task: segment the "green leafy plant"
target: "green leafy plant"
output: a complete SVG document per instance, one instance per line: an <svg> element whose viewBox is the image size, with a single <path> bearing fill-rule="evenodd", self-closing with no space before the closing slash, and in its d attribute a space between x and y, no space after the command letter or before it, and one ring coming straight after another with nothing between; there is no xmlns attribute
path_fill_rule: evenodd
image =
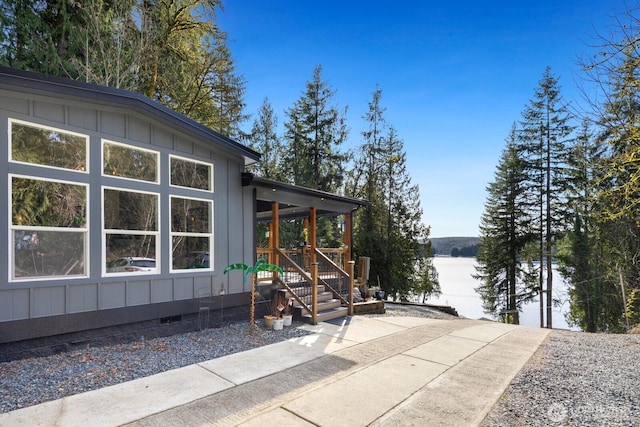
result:
<svg viewBox="0 0 640 427"><path fill-rule="evenodd" d="M225 268L223 274L227 274L229 271L236 270L244 270L244 279L243 283L246 283L247 277L252 276L251 302L250 309L250 324L252 328L255 327L255 301L256 291L257 273L265 271L266 272L276 272L280 274L284 274L283 270L277 265L268 263L266 259L261 258L256 261L255 266L250 266L244 263L237 263L231 264Z"/></svg>

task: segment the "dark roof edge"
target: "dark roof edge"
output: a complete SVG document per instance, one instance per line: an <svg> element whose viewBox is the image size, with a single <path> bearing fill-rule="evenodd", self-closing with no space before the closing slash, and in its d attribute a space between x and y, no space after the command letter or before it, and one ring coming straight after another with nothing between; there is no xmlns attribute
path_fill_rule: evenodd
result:
<svg viewBox="0 0 640 427"><path fill-rule="evenodd" d="M231 151L244 157L247 164L259 161L260 154L228 137L221 134L141 94L120 89L93 84L45 74L0 66L0 87L16 86L35 91L55 93L70 97L74 97L92 101L100 101L131 108L142 110L179 127L204 139L214 140Z"/></svg>
<svg viewBox="0 0 640 427"><path fill-rule="evenodd" d="M336 194L320 190L316 190L309 188L281 182L257 176L251 176L249 185L253 185L253 186L291 192L305 195L354 204L360 206L370 206L370 202L368 200L338 195ZM244 173L245 176L251 174Z"/></svg>

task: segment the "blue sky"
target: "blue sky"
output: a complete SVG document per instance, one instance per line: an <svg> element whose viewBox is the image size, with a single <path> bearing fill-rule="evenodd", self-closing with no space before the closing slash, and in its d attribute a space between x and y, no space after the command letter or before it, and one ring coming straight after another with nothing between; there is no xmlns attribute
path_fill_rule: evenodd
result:
<svg viewBox="0 0 640 427"><path fill-rule="evenodd" d="M253 116L244 126L248 131L264 98L268 96L281 125L286 118L285 112L301 95L316 65L322 65L322 76L336 92L335 105L341 109L348 105L349 147L354 149L362 142L360 132L366 127L361 118L376 87L382 89L386 120L396 128L405 145L411 179L420 187L423 222L431 227L431 237L476 236L486 197L485 188L491 180L512 124L519 120L547 66L559 77L564 99L576 105L583 102L577 89L582 77L577 61L581 56L594 54L597 34L608 35L615 26L614 16L625 9L623 0L460 1L456 2L328 0L317 2L302 0L225 0L223 11L218 14L218 25L229 34L229 45L238 71L246 80L246 112Z"/></svg>

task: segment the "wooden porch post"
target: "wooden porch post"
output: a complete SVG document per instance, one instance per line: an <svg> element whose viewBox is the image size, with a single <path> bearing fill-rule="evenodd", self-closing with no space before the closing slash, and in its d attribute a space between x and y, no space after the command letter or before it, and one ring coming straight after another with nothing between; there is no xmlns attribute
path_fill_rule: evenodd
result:
<svg viewBox="0 0 640 427"><path fill-rule="evenodd" d="M303 221L303 229L307 231L305 238L305 245L309 245L310 244L309 239L309 218L304 218Z"/></svg>
<svg viewBox="0 0 640 427"><path fill-rule="evenodd" d="M354 271L355 261L349 261L347 265L348 269L347 271L349 275L348 281L349 285L349 298L348 300L349 304L348 309L348 313L351 317L354 313Z"/></svg>
<svg viewBox="0 0 640 427"><path fill-rule="evenodd" d="M312 304L311 323L315 326L318 322L318 262L312 262L311 265L312 289Z"/></svg>
<svg viewBox="0 0 640 427"><path fill-rule="evenodd" d="M310 247L310 264L316 263L316 255L315 250L317 246L317 221L316 214L317 212L315 207L310 207L309 212L309 233L310 243L309 241Z"/></svg>
<svg viewBox="0 0 640 427"><path fill-rule="evenodd" d="M268 262L273 264L274 262L274 258L273 260L274 254L273 247L274 225L273 221L272 221L268 223L268 250L269 248L268 257Z"/></svg>
<svg viewBox="0 0 640 427"><path fill-rule="evenodd" d="M279 265L279 254L273 249L279 248L279 203L275 200L272 204L272 225L273 231L272 233L271 248L273 252L273 264ZM278 273L274 272L274 276Z"/></svg>
<svg viewBox="0 0 640 427"><path fill-rule="evenodd" d="M345 219L345 223L344 240L345 244L347 247L344 256L344 260L345 266L351 262L352 246L352 213L350 212L344 215Z"/></svg>

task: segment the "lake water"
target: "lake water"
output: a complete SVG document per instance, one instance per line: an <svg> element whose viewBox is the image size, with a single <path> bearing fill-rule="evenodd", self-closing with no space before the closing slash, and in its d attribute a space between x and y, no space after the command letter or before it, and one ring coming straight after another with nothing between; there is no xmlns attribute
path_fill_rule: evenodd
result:
<svg viewBox="0 0 640 427"><path fill-rule="evenodd" d="M487 318L492 318L483 312L481 299L474 289L479 286L480 282L471 276L476 273L474 266L477 264L475 258L447 257L434 257L433 262L439 274L439 278L442 294L439 298L431 298L426 302L434 304L447 305L454 307L461 316L472 319ZM560 307L553 307L553 327L557 329L568 329L579 330L579 328L569 328L564 315L569 309L569 304L567 300L567 287L559 273L554 272L554 298L564 302ZM539 327L540 323L539 316L539 301L536 297L534 301L524 306L523 310L520 314L520 325Z"/></svg>

